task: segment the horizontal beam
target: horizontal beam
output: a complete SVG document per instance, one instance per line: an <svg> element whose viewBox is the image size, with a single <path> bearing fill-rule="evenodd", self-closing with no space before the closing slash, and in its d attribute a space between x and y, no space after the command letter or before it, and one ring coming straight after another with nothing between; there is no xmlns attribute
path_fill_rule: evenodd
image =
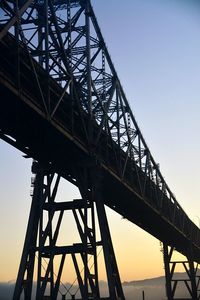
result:
<svg viewBox="0 0 200 300"><path fill-rule="evenodd" d="M79 243L75 244L68 246L47 246L42 247L42 251L40 250L42 254L42 257L48 258L52 255L72 254L80 254L86 252L92 255L93 253L94 255L92 245L90 249L87 245L87 250L82 243ZM95 242L96 246L102 246L102 243L100 242ZM39 247L38 248L37 246L36 251L39 251Z"/></svg>
<svg viewBox="0 0 200 300"><path fill-rule="evenodd" d="M51 211L60 211L76 209L82 209L86 207L85 205L85 201L77 199L76 200L63 202L56 202L49 204L51 203L45 203L43 207L44 210ZM89 206L91 205L87 205L87 208L91 207Z"/></svg>

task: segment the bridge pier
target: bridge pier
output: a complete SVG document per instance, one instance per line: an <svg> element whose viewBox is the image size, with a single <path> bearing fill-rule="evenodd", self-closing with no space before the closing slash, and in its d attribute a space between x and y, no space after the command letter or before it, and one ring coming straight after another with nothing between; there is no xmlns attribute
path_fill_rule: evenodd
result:
<svg viewBox="0 0 200 300"><path fill-rule="evenodd" d="M200 300L200 277L198 271L198 264L193 261L192 256L186 258L186 260L179 260L173 259L173 253L176 251L174 247L169 246L163 243L164 267L165 265L166 288L166 294L168 300L179 300L183 298L178 298L178 288L181 284L181 289L185 288L187 292L188 298L184 298L190 300ZM177 266L181 266L185 273L184 277L177 273L175 274Z"/></svg>
<svg viewBox="0 0 200 300"><path fill-rule="evenodd" d="M82 198L71 201L59 202L55 201L61 177L53 171L51 165L46 166L33 162L32 172L36 174L33 183L34 187L31 208L23 251L13 298L13 300L23 299L30 300L33 295L32 291L34 279L36 282L36 292L35 299L39 300L48 299L74 299L84 300L93 299L97 300L102 299L111 299L109 300L125 299L124 297L114 252L109 227L102 198L101 184L100 186L101 177L94 167L77 167L73 170L76 175L76 183L78 187ZM99 276L98 256L102 249L103 254L108 285L109 297L105 298L101 298L99 287L98 274ZM66 233L70 234L69 213L73 218L79 238L78 242L70 244L60 242L60 231L64 229ZM77 285L75 290L71 287L67 287L62 283L65 282L64 273L72 267L76 277ZM98 225L100 234L99 240L97 240L96 231L96 225ZM68 219L65 218L68 213ZM66 261L70 259L71 263ZM61 296L57 297L60 292Z"/></svg>

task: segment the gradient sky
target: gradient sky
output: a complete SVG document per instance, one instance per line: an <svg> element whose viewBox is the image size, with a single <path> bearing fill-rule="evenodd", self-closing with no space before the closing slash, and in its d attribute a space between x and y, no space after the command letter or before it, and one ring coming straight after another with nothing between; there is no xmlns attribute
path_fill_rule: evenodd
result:
<svg viewBox="0 0 200 300"><path fill-rule="evenodd" d="M93 0L92 3L101 29L113 61L135 117L150 149L155 159L160 165L161 171L178 201L192 220L199 226L200 220L199 172L200 166L200 141L199 137L200 125L200 8L199 1L187 0L128 0L124 1L108 0ZM21 254L31 200L30 196L31 160L24 159L21 153L5 143L0 141L0 237L0 281L7 281L15 279ZM158 276L164 274L162 258L159 241L111 211L107 210L115 250L122 280L132 280ZM68 183L62 184L61 196L68 199L77 193Z"/></svg>

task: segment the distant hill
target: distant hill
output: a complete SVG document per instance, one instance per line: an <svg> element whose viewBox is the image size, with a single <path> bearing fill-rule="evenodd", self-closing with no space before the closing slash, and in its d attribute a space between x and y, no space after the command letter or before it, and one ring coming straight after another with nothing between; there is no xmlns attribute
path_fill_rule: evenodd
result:
<svg viewBox="0 0 200 300"><path fill-rule="evenodd" d="M146 300L166 300L165 287L165 279L164 275L159 277L146 279L142 280L138 280L128 281L123 282L123 289L125 294L126 300L138 299L138 300L142 299L142 293L144 290ZM5 283L0 283L0 300L11 300L14 288L15 283L14 281L10 281ZM185 298L188 296L187 291L183 283L179 283L177 289L177 297L181 298ZM107 285L105 281L100 281L100 285L101 295L104 296L107 294ZM187 278L185 273L176 273L175 278L183 279ZM75 291L77 290L77 286L74 286L73 290ZM66 286L69 288L70 284L66 282ZM78 295L77 293L77 297L79 297Z"/></svg>
<svg viewBox="0 0 200 300"><path fill-rule="evenodd" d="M141 280L136 280L127 282L127 281L123 282L123 287L126 298L126 300L132 300L134 296L135 298L136 299L142 299L142 292L144 291L146 299L149 300L167 300L165 289L165 279L164 275L159 277ZM180 281L177 285L176 296L178 298L189 298L188 290L186 288L184 283ZM174 274L174 279L188 279L186 273L178 273L178 272Z"/></svg>
<svg viewBox="0 0 200 300"><path fill-rule="evenodd" d="M165 283L165 278L164 276L160 276L160 277L153 278L140 280L129 281L125 281L122 283L124 287L125 286L147 286L151 285L149 286L158 285L164 285Z"/></svg>
<svg viewBox="0 0 200 300"><path fill-rule="evenodd" d="M124 287L125 286L139 286L161 285L165 284L165 276L161 276L157 277L148 279L139 280L129 281L125 281L122 283ZM188 278L185 272L176 272L174 275L174 279L188 279ZM200 275L200 271L199 274L197 275Z"/></svg>

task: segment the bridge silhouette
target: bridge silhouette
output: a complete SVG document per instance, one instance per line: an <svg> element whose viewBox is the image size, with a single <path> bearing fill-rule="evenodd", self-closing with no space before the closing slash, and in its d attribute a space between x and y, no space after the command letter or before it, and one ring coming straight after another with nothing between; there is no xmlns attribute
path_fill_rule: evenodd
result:
<svg viewBox="0 0 200 300"><path fill-rule="evenodd" d="M57 299L63 272L66 262L66 257L70 256L77 276L80 293L80 299L125 299L113 247L104 205L106 205L157 238L162 242L166 277L166 291L168 300L175 299L178 280L173 277L176 264L183 264L188 278L184 281L191 299L200 299L198 271L198 264L200 260L200 230L189 218L178 202L165 181L160 171L159 166L154 160L131 110L108 51L89 0L34 0L8 1L2 0L0 4L0 90L2 97L0 115L0 138L23 152L25 156L33 158L32 170L34 177L32 182L33 188L32 202L26 236L13 299L31 299L35 271L37 284L36 299ZM58 241L66 210L71 213L76 223L79 240L71 245L60 245ZM82 198L63 202L56 201L57 191L61 177L78 187ZM108 284L109 296L105 298L100 296L98 274L98 247L102 247ZM187 257L185 262L172 261L172 255L175 250ZM96 227L99 228L101 238L97 239Z"/></svg>

